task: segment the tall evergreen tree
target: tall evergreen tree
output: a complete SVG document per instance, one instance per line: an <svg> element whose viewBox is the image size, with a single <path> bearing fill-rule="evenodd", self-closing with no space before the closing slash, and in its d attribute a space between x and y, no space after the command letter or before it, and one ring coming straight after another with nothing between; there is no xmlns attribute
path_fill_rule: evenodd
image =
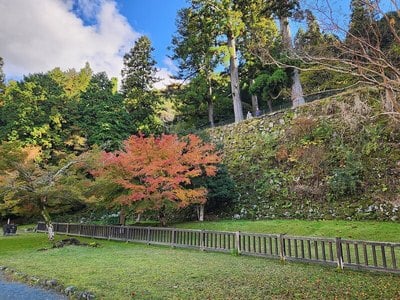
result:
<svg viewBox="0 0 400 300"><path fill-rule="evenodd" d="M241 55L241 68L240 77L244 87L249 87L255 83L256 78L259 74L271 70L266 70L258 56L254 54L256 48L263 47L270 48L279 35L275 21L262 12L259 8L263 6L263 0L236 0L240 10L243 14L242 18L245 25L245 29L241 38L239 46L239 50ZM251 94L251 102L253 115L259 114L258 94Z"/></svg>
<svg viewBox="0 0 400 300"><path fill-rule="evenodd" d="M240 91L240 85L238 67L239 69L238 61L237 40L244 28L244 24L241 18L242 14L237 5L231 0L191 0L191 4L192 14L195 14L199 20L199 31L207 30L218 42L218 46L209 45L216 55L222 55L225 61L229 62L229 71L231 82L231 91L235 118L235 122L243 121L243 115Z"/></svg>
<svg viewBox="0 0 400 300"><path fill-rule="evenodd" d="M372 1L366 0L351 0L350 7L351 11L349 29L348 33L347 38L350 38L350 36L359 37L363 37L367 36L371 33L365 25L371 23L373 17L369 8L369 4Z"/></svg>
<svg viewBox="0 0 400 300"><path fill-rule="evenodd" d="M152 51L155 49L151 46L151 42L148 37L142 36L135 42L134 46L124 57L124 66L122 70L122 93L124 97L124 103L126 108L132 117L136 130L145 134L156 133L160 132L162 128L162 123L157 114L157 109L160 103L161 99L152 88L154 83L158 81L156 77L156 63L152 56Z"/></svg>
<svg viewBox="0 0 400 300"><path fill-rule="evenodd" d="M266 1L266 12L269 14L273 14L279 18L279 21L283 47L290 57L294 50L292 41L292 37L289 24L289 18L293 16L294 13L299 6L299 0L275 0L271 1ZM305 103L303 95L303 91L300 79L300 75L298 69L293 68L292 77L292 87L291 98L293 107L296 107Z"/></svg>
<svg viewBox="0 0 400 300"><path fill-rule="evenodd" d="M156 72L156 62L152 56L152 52L154 49L151 45L150 39L146 36L141 36L135 43L128 53L124 54L124 66L121 73L122 75L122 85L121 89L123 94L126 96L134 89L148 91L152 88L153 83L157 81L155 76Z"/></svg>
<svg viewBox="0 0 400 300"><path fill-rule="evenodd" d="M190 78L203 78L207 86L207 92L203 94L203 99L207 102L208 114L208 120L211 127L214 127L214 108L213 85L212 80L218 60L211 48L216 46L217 40L213 31L212 20L209 16L206 20L202 19L198 14L194 13L192 8L184 8L178 12L176 21L177 29L177 33L172 40L172 48L174 52L173 59L177 61L180 70L179 75L180 78L186 80ZM203 22L208 26L203 26Z"/></svg>

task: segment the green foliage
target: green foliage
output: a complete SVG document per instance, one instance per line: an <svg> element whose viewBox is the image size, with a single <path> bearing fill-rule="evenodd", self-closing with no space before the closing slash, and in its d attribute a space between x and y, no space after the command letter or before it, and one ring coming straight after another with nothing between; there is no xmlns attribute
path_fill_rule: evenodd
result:
<svg viewBox="0 0 400 300"><path fill-rule="evenodd" d="M139 131L134 125L133 117L125 109L123 97L119 94L113 93L113 85L105 73L98 73L93 76L86 91L81 96L81 100L78 105L78 109L81 113L81 117L76 120L76 125L82 129L82 135L86 137L88 146L98 145L109 152L120 148L121 142L133 133Z"/></svg>
<svg viewBox="0 0 400 300"><path fill-rule="evenodd" d="M275 0L271 1L268 1L265 8L264 7L265 12L269 14L273 14L279 17L289 17L293 15L299 8L300 4L298 0L288 0L283 2L279 0Z"/></svg>
<svg viewBox="0 0 400 300"><path fill-rule="evenodd" d="M296 51L301 55L317 57L318 56L335 56L337 51L336 46L340 41L338 37L332 34L322 32L320 28L317 20L310 10L305 10L305 15L307 26L306 30L300 28L295 37L294 41ZM356 79L353 75L340 72L335 72L326 68L317 67L311 68L301 73L301 80L304 91L306 94L310 94L345 87L355 83Z"/></svg>
<svg viewBox="0 0 400 300"><path fill-rule="evenodd" d="M12 141L19 140L26 144L33 145L37 145L48 151L65 149L62 141L68 137L69 133L64 127L68 121L68 116L64 112L68 109L69 103L62 93L62 89L47 74L35 74L26 77L24 81L20 83L12 82L7 87L4 99L4 104L1 110L1 119L3 120L2 129L0 136L1 140L8 140Z"/></svg>
<svg viewBox="0 0 400 300"><path fill-rule="evenodd" d="M231 212L233 205L234 200L237 198L237 194L235 190L235 184L234 182L228 173L226 168L224 165L220 165L217 172L216 176L212 178L204 176L192 181L195 186L204 186L208 190L207 197L207 201L205 206L205 210L206 214L215 215L224 215Z"/></svg>
<svg viewBox="0 0 400 300"><path fill-rule="evenodd" d="M78 72L74 69L70 69L64 72L60 68L56 68L48 73L49 77L55 81L58 85L58 86L62 88L65 95L69 98L74 98L79 97L80 94L85 91L88 86L92 76L93 71L91 69L89 63L86 63L84 68L83 68Z"/></svg>
<svg viewBox="0 0 400 300"><path fill-rule="evenodd" d="M152 57L152 51L154 50L148 37L142 35L135 43L129 53L124 54L124 67L122 71L122 85L121 90L124 97L124 105L130 114L133 121L134 128L129 131L136 133L141 132L147 134L154 133L159 134L162 128L162 123L156 113L157 109L160 104L161 99L152 89L153 84L158 80L155 76L156 72L155 61Z"/></svg>
<svg viewBox="0 0 400 300"><path fill-rule="evenodd" d="M94 145L98 145L108 151L118 149L122 141L130 135L141 131L147 134L161 132L162 123L157 116L156 110L159 100L158 96L150 91L139 91L136 99L124 99L115 89L115 81L109 80L105 73L100 73L93 75L89 65L87 65L78 72L73 69L64 72L56 68L44 74L34 74L27 76L20 82L10 82L7 87L0 108L0 140L20 141L25 145L34 145L42 148L42 156L52 163L56 163L66 155L72 152L77 154L81 153Z"/></svg>
<svg viewBox="0 0 400 300"><path fill-rule="evenodd" d="M356 78L353 76L332 71L324 70L309 70L301 73L301 79L304 90L306 94L310 94L322 92L332 90L343 88L347 86L350 86L356 83Z"/></svg>
<svg viewBox="0 0 400 300"><path fill-rule="evenodd" d="M205 76L201 75L196 76L187 84L183 86L180 90L175 92L175 100L177 111L177 115L172 130L181 134L185 132L183 129L189 128L189 132L192 132L197 129L206 127L210 124L209 115L209 105L212 104L213 108L213 120L215 124L223 124L232 120L233 118L232 102L227 91L228 83L228 78L214 73L208 80ZM211 99L209 92L210 85L211 83L212 92Z"/></svg>
<svg viewBox="0 0 400 300"><path fill-rule="evenodd" d="M332 200L336 200L340 201L341 197L356 195L362 181L362 165L360 160L355 154L351 152L347 152L344 159L343 166L333 169L332 175L329 177L328 181L329 193L328 198Z"/></svg>
<svg viewBox="0 0 400 300"><path fill-rule="evenodd" d="M49 213L60 213L82 207L82 187L85 183L85 179L77 169L72 170L74 165L81 161L83 158L69 158L62 161L57 165L44 165L40 158L40 148L36 147L23 147L18 143L7 143L3 142L0 147L0 214L9 214L23 216L37 216L42 215L47 223L50 219Z"/></svg>
<svg viewBox="0 0 400 300"><path fill-rule="evenodd" d="M351 0L350 9L351 7L350 26L348 36L347 38L351 40L354 37L363 37L368 36L368 29L366 25L370 23L374 18L374 12L371 11L371 7L369 3L363 0Z"/></svg>
<svg viewBox="0 0 400 300"><path fill-rule="evenodd" d="M249 89L252 94L260 95L263 99L268 100L272 100L278 98L281 90L288 86L289 78L287 74L284 70L280 69L275 69L272 73L268 74L267 73L263 73L257 76L254 82Z"/></svg>
<svg viewBox="0 0 400 300"><path fill-rule="evenodd" d="M266 169L255 185L255 189L258 193L263 195L263 200L268 202L279 201L286 201L289 195L288 184L290 180L287 175L278 169Z"/></svg>
<svg viewBox="0 0 400 300"><path fill-rule="evenodd" d="M296 110L246 121L236 126L217 128L210 132L213 139L223 144L224 163L236 184L239 196L235 204L235 213L241 217L260 219L281 217L290 218L330 219L335 218L396 220L400 218L400 211L397 203L399 188L397 161L400 159L400 150L392 145L399 139L400 132L396 122L380 114L379 96L375 92L359 91L360 95L355 97L350 93L305 106Z"/></svg>
<svg viewBox="0 0 400 300"><path fill-rule="evenodd" d="M147 135L152 134L159 134L162 130L163 123L162 122L157 115L156 111L159 106L161 98L155 93L151 91L147 91L136 88L132 88L125 98L123 103L128 111L133 123L134 133L138 133L140 132Z"/></svg>
<svg viewBox="0 0 400 300"><path fill-rule="evenodd" d="M122 84L121 89L123 94L126 96L134 89L142 91L149 91L151 88L153 83L157 81L155 76L156 70L155 66L156 62L152 57L152 52L154 49L151 45L150 39L146 36L141 36L135 43L128 53L124 54L124 66L121 73L122 75Z"/></svg>

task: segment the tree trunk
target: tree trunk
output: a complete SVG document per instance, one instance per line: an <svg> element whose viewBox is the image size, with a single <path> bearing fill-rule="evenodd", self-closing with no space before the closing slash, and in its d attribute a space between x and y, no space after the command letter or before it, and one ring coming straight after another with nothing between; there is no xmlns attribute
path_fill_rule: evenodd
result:
<svg viewBox="0 0 400 300"><path fill-rule="evenodd" d="M165 205L164 205L160 208L159 213L159 220L160 224L162 227L166 227L166 222L167 224L166 220L165 209Z"/></svg>
<svg viewBox="0 0 400 300"><path fill-rule="evenodd" d="M214 128L215 127L214 118L214 105L212 101L213 100L208 100L207 105L208 103L208 117L209 123L211 128Z"/></svg>
<svg viewBox="0 0 400 300"><path fill-rule="evenodd" d="M124 208L122 207L121 206L119 217L119 223L121 226L125 226L126 222L126 213Z"/></svg>
<svg viewBox="0 0 400 300"><path fill-rule="evenodd" d="M48 239L52 241L53 240L54 240L55 233L54 232L54 228L49 214L45 205L47 198L45 197L43 197L41 201L41 215L43 216L46 226L46 228L48 232Z"/></svg>
<svg viewBox="0 0 400 300"><path fill-rule="evenodd" d="M291 39L291 34L290 30L288 17L280 17L279 21L280 23L280 28L282 39L283 44L284 48L290 52L292 52L293 48L293 45Z"/></svg>
<svg viewBox="0 0 400 300"><path fill-rule="evenodd" d="M252 106L252 110L253 116L257 116L259 109L258 99L257 95L251 95ZM255 80L253 78L252 83L253 84Z"/></svg>
<svg viewBox="0 0 400 300"><path fill-rule="evenodd" d="M268 99L267 102L270 114L271 113L273 112L272 105L272 100L270 99Z"/></svg>
<svg viewBox="0 0 400 300"><path fill-rule="evenodd" d="M292 82L291 95L292 105L294 108L299 106L305 103L302 87L300 79L300 75L298 70L294 68L292 75ZM286 49L289 53L293 53L294 50L291 38L291 34L289 25L289 21L287 17L280 17L280 27L282 38L283 44Z"/></svg>
<svg viewBox="0 0 400 300"><path fill-rule="evenodd" d="M135 223L139 223L141 220L141 213L138 213L135 221L137 222Z"/></svg>
<svg viewBox="0 0 400 300"><path fill-rule="evenodd" d="M291 95L292 105L294 108L299 106L305 104L305 99L304 101L302 86L301 84L299 71L296 69L293 70L292 79L292 86Z"/></svg>
<svg viewBox="0 0 400 300"><path fill-rule="evenodd" d="M197 211L198 221L203 222L204 220L204 211L205 205L203 204L199 204L197 207Z"/></svg>
<svg viewBox="0 0 400 300"><path fill-rule="evenodd" d="M230 58L230 70L231 88L233 104L235 120L236 124L244 119L243 114L242 105L240 95L240 84L238 72L238 66L236 46L236 41L232 33L230 31L227 35L228 41L228 46Z"/></svg>
<svg viewBox="0 0 400 300"><path fill-rule="evenodd" d="M212 96L213 92L210 76L209 78L209 75L207 79L208 83L208 93L207 97L208 113L208 118L211 129L215 127L214 116L214 105Z"/></svg>

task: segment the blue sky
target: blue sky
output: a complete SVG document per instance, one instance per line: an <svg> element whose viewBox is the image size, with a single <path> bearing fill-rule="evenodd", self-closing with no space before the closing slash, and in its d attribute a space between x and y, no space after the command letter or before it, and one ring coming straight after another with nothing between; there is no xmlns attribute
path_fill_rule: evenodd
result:
<svg viewBox="0 0 400 300"><path fill-rule="evenodd" d="M155 49L154 54L156 60L161 67L167 67L163 62L167 53L167 47L170 45L172 36L176 31L175 22L176 14L179 9L187 6L186 0L117 0L118 7L123 15L126 16L133 28L139 32L146 35L150 38Z"/></svg>

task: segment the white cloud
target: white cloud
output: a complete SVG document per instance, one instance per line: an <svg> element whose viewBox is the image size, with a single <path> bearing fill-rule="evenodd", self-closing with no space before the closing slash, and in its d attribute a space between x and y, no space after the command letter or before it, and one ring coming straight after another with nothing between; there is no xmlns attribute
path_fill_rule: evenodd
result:
<svg viewBox="0 0 400 300"><path fill-rule="evenodd" d="M18 78L24 74L47 71L57 67L64 69L72 68L81 69L87 60L95 72L106 71L109 76L120 77L120 71L122 67L122 55L130 49L139 34L132 29L125 17L120 14L114 1L110 0L42 0L38 1L32 0L0 0L0 18L1 22L0 33L0 56L4 58L4 70L8 78ZM92 26L85 26L84 22L71 10L75 7L82 17L95 19Z"/></svg>
<svg viewBox="0 0 400 300"><path fill-rule="evenodd" d="M166 67L162 68L158 68L156 75L156 77L160 80L152 86L156 89L161 90L165 89L168 85L173 84L178 84L183 82L182 80L174 79L173 76L177 73L179 69L174 63L172 59L168 57L164 57L163 63Z"/></svg>
<svg viewBox="0 0 400 300"><path fill-rule="evenodd" d="M160 90L165 89L168 85L176 83L182 83L182 80L172 79L173 75L168 69L164 68L161 68L157 70L156 77L161 80L157 82L152 86L156 89Z"/></svg>
<svg viewBox="0 0 400 300"><path fill-rule="evenodd" d="M178 68L170 57L165 57L163 61L164 65L166 65L167 69L171 72L173 73L177 73L179 70L179 68Z"/></svg>

